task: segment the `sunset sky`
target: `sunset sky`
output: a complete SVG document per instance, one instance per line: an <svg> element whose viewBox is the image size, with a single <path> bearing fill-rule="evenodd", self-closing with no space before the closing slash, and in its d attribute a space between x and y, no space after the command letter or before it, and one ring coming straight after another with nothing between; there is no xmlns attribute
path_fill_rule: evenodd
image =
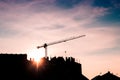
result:
<svg viewBox="0 0 120 80"><path fill-rule="evenodd" d="M86 35L86 36L78 39L72 40L67 42L54 45L48 46L48 55L51 56L71 56L77 59L76 61L80 62L82 65L82 70L84 75L90 79L97 75L106 73L107 71L111 71L114 75L120 76L120 22L120 0L0 0L0 52L3 53L27 53L28 55L32 54L37 54L37 56L44 53L44 48L38 50L36 47L39 46L43 45L44 43L48 43L65 39L71 37L81 35ZM35 52L37 51L38 53Z"/></svg>

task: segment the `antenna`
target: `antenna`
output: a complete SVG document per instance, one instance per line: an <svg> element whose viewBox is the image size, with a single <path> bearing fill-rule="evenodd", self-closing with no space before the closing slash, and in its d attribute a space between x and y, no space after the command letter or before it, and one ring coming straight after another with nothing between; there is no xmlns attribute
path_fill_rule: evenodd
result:
<svg viewBox="0 0 120 80"><path fill-rule="evenodd" d="M79 36L67 38L67 39L57 41L49 43L45 43L41 46L37 46L38 49L44 47L45 49L45 58L47 58L47 48L48 46L60 43L65 42L76 39L82 37L87 36L85 35L79 35Z"/></svg>

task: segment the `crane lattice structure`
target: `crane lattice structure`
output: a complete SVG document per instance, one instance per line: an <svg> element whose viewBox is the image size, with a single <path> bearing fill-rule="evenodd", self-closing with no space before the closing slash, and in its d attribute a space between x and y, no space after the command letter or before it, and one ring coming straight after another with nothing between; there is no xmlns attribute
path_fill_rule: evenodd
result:
<svg viewBox="0 0 120 80"><path fill-rule="evenodd" d="M47 48L48 46L60 43L70 41L71 40L80 38L85 36L87 35L79 35L79 36L67 38L67 39L57 41L49 43L45 43L41 46L37 46L38 49L44 47L45 49L45 58L47 58Z"/></svg>

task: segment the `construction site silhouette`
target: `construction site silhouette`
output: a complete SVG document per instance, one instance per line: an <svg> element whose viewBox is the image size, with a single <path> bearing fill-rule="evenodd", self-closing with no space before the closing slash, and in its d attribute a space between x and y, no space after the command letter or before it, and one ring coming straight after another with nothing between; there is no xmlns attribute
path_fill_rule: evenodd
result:
<svg viewBox="0 0 120 80"><path fill-rule="evenodd" d="M71 57L64 57L66 58L60 57L53 57L49 58L48 56L47 58L45 57L41 58L40 63L36 66L34 62L34 59L27 60L27 54L0 54L0 80L90 80L82 74L82 68L80 63L75 62L75 58ZM110 74L110 72L109 72L106 74L101 76L97 76L91 80L120 80L120 78L114 75Z"/></svg>

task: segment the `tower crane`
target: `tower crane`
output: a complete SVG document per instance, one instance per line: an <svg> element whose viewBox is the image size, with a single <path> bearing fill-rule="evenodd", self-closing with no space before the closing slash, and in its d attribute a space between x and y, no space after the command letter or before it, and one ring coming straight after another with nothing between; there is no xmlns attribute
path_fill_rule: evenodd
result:
<svg viewBox="0 0 120 80"><path fill-rule="evenodd" d="M38 49L44 47L45 49L45 58L47 58L47 48L48 46L60 43L69 41L75 39L80 38L85 36L87 35L79 35L79 36L67 38L67 39L57 41L49 43L44 43L43 45L39 46L37 46Z"/></svg>

